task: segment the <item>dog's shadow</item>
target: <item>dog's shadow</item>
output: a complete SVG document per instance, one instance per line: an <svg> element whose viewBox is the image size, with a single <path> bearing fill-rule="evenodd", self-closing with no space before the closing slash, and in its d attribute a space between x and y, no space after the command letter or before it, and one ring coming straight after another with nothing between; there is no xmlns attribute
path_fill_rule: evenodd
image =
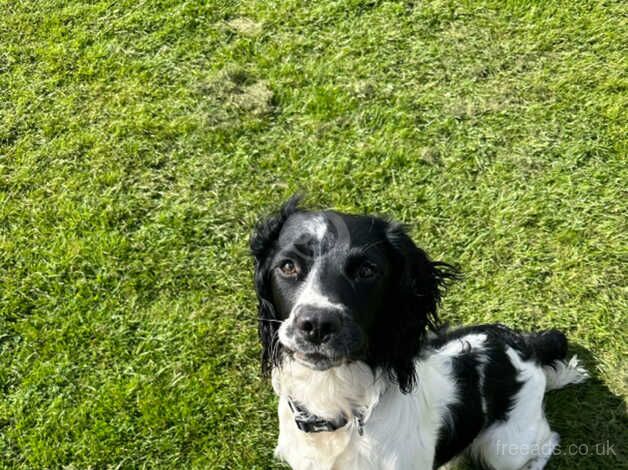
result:
<svg viewBox="0 0 628 470"><path fill-rule="evenodd" d="M626 465L625 446L628 442L628 416L623 398L611 392L600 377L593 354L583 347L572 343L568 357L576 353L591 375L588 381L582 384L568 386L561 390L549 392L545 399L545 409L548 420L552 429L560 434L560 444L545 468L549 470L567 469L572 470L617 469ZM462 461L455 468L459 470L469 470L479 468L468 461Z"/></svg>

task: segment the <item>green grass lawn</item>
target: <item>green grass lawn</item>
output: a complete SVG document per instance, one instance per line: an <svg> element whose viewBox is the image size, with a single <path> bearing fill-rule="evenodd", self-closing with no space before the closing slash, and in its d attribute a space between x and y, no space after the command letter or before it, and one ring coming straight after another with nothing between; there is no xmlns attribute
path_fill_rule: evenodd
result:
<svg viewBox="0 0 628 470"><path fill-rule="evenodd" d="M551 459L549 469L616 469L626 464L628 373L626 270L628 243L626 213L628 103L626 51L628 9L619 1L254 1L0 1L0 468L177 468L256 469L281 468L271 457L277 432L276 403L269 383L259 375L255 295L247 243L254 222L298 189L306 192L308 205L384 214L409 224L413 237L435 258L458 264L466 276L445 297L441 316L452 323L501 322L522 329L558 328L565 330L594 376L590 383L551 394L546 407L552 425L562 436L562 454ZM593 444L609 442L617 456L596 456ZM589 456L570 455L571 444L589 445Z"/></svg>

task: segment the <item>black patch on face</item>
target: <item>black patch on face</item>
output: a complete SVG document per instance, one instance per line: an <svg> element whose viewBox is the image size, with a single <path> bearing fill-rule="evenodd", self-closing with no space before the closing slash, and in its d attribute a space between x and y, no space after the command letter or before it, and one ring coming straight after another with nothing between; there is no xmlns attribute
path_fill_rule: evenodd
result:
<svg viewBox="0 0 628 470"><path fill-rule="evenodd" d="M385 223L369 217L350 216L327 211L323 212L297 214L287 220L280 234L278 246L271 263L270 280L273 298L279 319L287 320L293 312L293 317L284 328L298 358L304 356L317 356L317 361L311 363L315 369L357 359L366 360L368 339L377 315L382 311L391 279L391 249L382 241L385 236ZM310 318L331 317L341 325L322 342L312 342L309 335L299 329L299 321L303 317ZM299 302L300 296L310 283L315 283L317 293L341 307L322 312L320 307ZM298 266L299 275L287 278L279 268L285 261Z"/></svg>
<svg viewBox="0 0 628 470"><path fill-rule="evenodd" d="M297 341L298 353L326 356L328 367L342 360L363 360L373 367L382 367L405 393L416 383L414 362L428 328L435 328L438 322L437 308L445 282L455 277L455 270L445 263L433 262L408 236L402 226L377 217L344 214L332 211L311 212L298 209L298 199L292 198L274 215L259 223L251 240L251 251L255 259L255 284L259 302L260 336L263 345L262 366L266 372L279 363L281 355L287 352L277 337L279 326L288 318L312 269L316 270L319 291L332 302L342 305L340 329L320 345L309 345L305 337ZM298 275L281 275L280 266L287 260L298 265ZM317 225L322 220L327 228L323 238L317 237Z"/></svg>

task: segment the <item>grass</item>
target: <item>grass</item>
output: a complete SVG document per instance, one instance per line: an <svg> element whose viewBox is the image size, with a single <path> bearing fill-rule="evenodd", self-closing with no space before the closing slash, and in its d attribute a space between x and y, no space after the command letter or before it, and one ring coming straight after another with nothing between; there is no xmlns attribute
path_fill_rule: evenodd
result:
<svg viewBox="0 0 628 470"><path fill-rule="evenodd" d="M625 464L627 379L626 212L627 153L626 8L621 1L296 1L56 1L20 2L0 0L0 441L0 468L176 468L253 469L281 468L271 456L277 430L272 387L259 374L254 295L246 243L254 221L298 189L307 192L309 205L385 214L409 224L414 238L436 258L457 263L466 275L445 298L442 315L452 323L501 322L523 329L557 327L565 330L595 376L590 383L553 394L546 405L552 424L562 434L563 452L551 460L548 469L615 469ZM569 446L609 441L617 455L570 455Z"/></svg>

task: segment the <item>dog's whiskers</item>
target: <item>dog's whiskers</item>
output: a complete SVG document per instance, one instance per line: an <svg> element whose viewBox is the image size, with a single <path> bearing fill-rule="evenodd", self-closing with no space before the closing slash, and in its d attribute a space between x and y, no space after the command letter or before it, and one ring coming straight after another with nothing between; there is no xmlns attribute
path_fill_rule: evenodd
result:
<svg viewBox="0 0 628 470"><path fill-rule="evenodd" d="M239 316L238 319L245 320L274 323L283 323L283 320L270 319L266 318L253 317L243 316L245 317Z"/></svg>
<svg viewBox="0 0 628 470"><path fill-rule="evenodd" d="M278 356L280 341L279 343L278 335L279 331L277 329L273 334L271 342L272 343L271 350L271 357L273 362L275 362L279 359Z"/></svg>
<svg viewBox="0 0 628 470"><path fill-rule="evenodd" d="M377 240L373 242L364 246L360 251L363 253L365 253L371 248L379 245L386 242L385 240Z"/></svg>

